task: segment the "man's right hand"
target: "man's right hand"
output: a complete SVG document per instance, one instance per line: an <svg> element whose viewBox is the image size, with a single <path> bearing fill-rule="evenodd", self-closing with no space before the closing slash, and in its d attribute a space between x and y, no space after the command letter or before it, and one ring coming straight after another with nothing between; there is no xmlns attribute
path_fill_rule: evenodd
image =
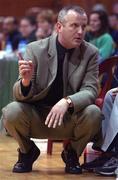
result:
<svg viewBox="0 0 118 180"><path fill-rule="evenodd" d="M34 66L32 62L33 61L19 60L19 73L22 79L22 82L23 86L29 86L30 82L31 81L34 70Z"/></svg>

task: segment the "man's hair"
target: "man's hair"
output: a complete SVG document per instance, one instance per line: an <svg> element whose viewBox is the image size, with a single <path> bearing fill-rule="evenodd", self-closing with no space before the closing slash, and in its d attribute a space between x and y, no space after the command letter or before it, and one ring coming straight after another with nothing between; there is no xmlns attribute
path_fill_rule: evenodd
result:
<svg viewBox="0 0 118 180"><path fill-rule="evenodd" d="M68 5L70 6L66 6L60 10L58 16L57 20L60 22L63 22L66 15L67 15L68 11L72 10L73 11L77 12L78 14L82 15L86 14L85 10L79 6L75 5Z"/></svg>
<svg viewBox="0 0 118 180"><path fill-rule="evenodd" d="M29 16L26 16L22 17L20 21L25 20L26 20L31 24L29 25L35 26L36 25L36 21L34 17L32 16L33 17Z"/></svg>

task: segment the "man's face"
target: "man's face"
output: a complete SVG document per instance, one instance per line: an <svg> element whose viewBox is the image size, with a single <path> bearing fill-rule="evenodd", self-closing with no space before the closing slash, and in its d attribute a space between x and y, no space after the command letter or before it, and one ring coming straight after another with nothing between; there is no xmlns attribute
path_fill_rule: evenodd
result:
<svg viewBox="0 0 118 180"><path fill-rule="evenodd" d="M110 17L109 15L109 24L111 28L116 29L117 29L118 25L118 20L116 16L115 15L111 15Z"/></svg>
<svg viewBox="0 0 118 180"><path fill-rule="evenodd" d="M15 26L12 20L8 18L6 18L3 23L3 29L5 33L9 33L12 32L15 28Z"/></svg>
<svg viewBox="0 0 118 180"><path fill-rule="evenodd" d="M90 23L90 28L92 32L98 32L100 30L101 26L101 22L99 18L99 15L95 13L94 13L90 15L90 21L89 25Z"/></svg>
<svg viewBox="0 0 118 180"><path fill-rule="evenodd" d="M69 48L74 48L80 46L80 45L84 38L86 25L87 25L87 18L86 14L81 15L78 13L72 10L70 10L65 17L65 19L62 23L58 22L57 23L57 27L58 37L61 44L66 48L71 49Z"/></svg>

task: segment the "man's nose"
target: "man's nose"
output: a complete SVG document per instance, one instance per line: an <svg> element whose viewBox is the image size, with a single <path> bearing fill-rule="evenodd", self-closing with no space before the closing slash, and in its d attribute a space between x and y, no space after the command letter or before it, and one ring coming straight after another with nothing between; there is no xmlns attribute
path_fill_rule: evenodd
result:
<svg viewBox="0 0 118 180"><path fill-rule="evenodd" d="M83 32L83 30L81 26L79 26L78 29L78 34L82 34Z"/></svg>

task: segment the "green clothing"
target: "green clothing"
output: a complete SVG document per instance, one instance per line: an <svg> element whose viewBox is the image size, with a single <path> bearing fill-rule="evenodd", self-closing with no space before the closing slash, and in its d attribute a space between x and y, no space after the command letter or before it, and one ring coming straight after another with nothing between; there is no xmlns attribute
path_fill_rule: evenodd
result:
<svg viewBox="0 0 118 180"><path fill-rule="evenodd" d="M107 33L104 34L98 37L91 40L90 39L90 43L91 43L96 46L99 50L100 56L104 59L105 59L111 56L115 49L115 47L112 37Z"/></svg>

